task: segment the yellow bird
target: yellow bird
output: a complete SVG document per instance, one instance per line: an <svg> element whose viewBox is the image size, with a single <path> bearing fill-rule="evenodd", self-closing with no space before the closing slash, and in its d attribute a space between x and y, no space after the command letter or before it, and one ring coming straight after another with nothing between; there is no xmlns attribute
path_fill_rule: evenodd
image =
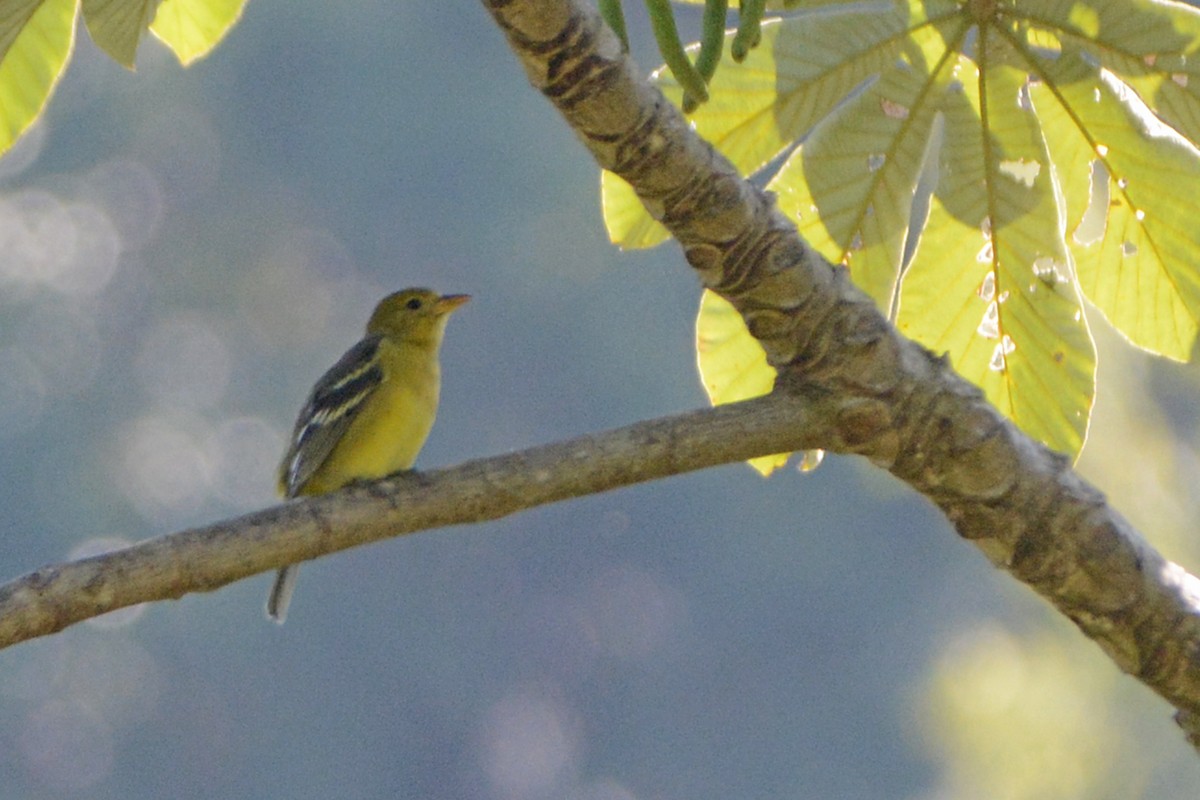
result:
<svg viewBox="0 0 1200 800"><path fill-rule="evenodd" d="M287 452L279 467L278 491L287 498L331 492L355 481L375 479L411 468L434 423L440 395L439 352L449 314L471 298L464 294L440 295L428 289L410 288L387 296L377 305L366 327L366 335L318 380L298 417ZM266 604L267 615L277 623L284 623L300 565L294 564L280 569Z"/></svg>

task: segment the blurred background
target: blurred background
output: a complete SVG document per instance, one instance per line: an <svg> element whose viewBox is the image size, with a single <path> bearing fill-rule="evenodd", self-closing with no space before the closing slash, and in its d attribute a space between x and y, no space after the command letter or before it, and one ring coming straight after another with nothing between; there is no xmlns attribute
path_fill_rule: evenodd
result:
<svg viewBox="0 0 1200 800"><path fill-rule="evenodd" d="M1195 798L1200 766L1162 701L1127 676L1030 592L995 570L917 495L861 461L831 456L811 475L787 469L766 482L740 464L528 512L491 524L419 534L307 564L287 626L265 621L266 574L213 593L121 612L0 653L0 798L437 798L614 800L724 798ZM549 105L530 88L499 32L478 3L293 3L259 0L211 57L185 72L153 40L143 44L136 76L100 56L84 34L46 117L0 164L0 578L273 504L273 473L287 433L311 384L358 336L377 297L414 283L476 296L448 327L441 416L417 466L442 466L703 405L693 364L692 325L700 289L675 247L622 255L609 246L601 225L597 169ZM1200 570L1197 492L1200 370L1134 354L1092 317L1101 349L1100 397L1081 468L1168 557ZM629 11L636 56L646 71L658 63L637 3ZM693 36L699 14L680 13Z"/></svg>

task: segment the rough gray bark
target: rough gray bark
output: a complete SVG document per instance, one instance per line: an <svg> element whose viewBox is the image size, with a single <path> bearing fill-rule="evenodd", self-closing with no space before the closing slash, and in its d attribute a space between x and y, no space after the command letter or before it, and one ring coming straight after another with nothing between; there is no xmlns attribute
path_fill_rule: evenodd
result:
<svg viewBox="0 0 1200 800"><path fill-rule="evenodd" d="M741 180L732 165L691 132L683 116L637 73L595 13L573 0L483 0L523 65L531 83L553 103L599 163L631 183L652 214L670 230L703 283L733 302L781 375L775 392L820 399L833 430L819 448L864 455L935 502L961 535L1064 613L1122 668L1175 705L1177 719L1194 745L1200 745L1200 581L1153 550L1095 489L1073 472L1068 461L1025 436L985 402L981 393L956 375L947 363L902 337L849 281L845 269L831 265L801 239L792 224L774 209L771 197Z"/></svg>

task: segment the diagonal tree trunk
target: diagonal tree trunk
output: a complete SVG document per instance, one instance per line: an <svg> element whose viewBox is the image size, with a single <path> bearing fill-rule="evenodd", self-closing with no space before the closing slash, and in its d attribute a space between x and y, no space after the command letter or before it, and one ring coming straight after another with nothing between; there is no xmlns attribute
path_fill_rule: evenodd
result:
<svg viewBox="0 0 1200 800"><path fill-rule="evenodd" d="M864 456L897 476L938 505L960 534L1068 616L1120 666L1172 703L1191 742L1200 743L1200 581L1153 550L1062 458L1022 435L937 357L899 335L839 270L822 260L774 208L770 197L747 184L636 71L595 13L570 0L484 0L536 87L551 100L601 165L626 178L677 239L703 283L733 301L781 374L775 393L766 398L644 422L616 430L433 471L403 475L155 539L112 553L37 570L0 587L0 649L121 607L213 589L283 565L418 530L492 519L539 505L775 452L813 448Z"/></svg>
<svg viewBox="0 0 1200 800"><path fill-rule="evenodd" d="M1153 550L1061 456L1030 440L984 401L981 393L954 373L948 363L902 337L849 281L845 268L832 266L802 240L791 223L774 209L771 196L740 179L734 167L691 131L684 117L637 73L606 26L577 0L484 0L524 67L531 83L554 104L600 165L629 181L652 214L669 229L703 283L732 301L780 374L775 389L819 404L831 435L820 448L863 455L934 501L963 537L975 543L990 559L1042 595L1093 639L1121 668L1154 689L1177 708L1176 718L1196 746L1200 741L1200 581Z"/></svg>

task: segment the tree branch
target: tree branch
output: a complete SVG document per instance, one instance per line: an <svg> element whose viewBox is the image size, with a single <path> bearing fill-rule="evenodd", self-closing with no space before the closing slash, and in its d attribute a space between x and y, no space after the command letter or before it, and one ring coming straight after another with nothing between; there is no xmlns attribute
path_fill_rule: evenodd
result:
<svg viewBox="0 0 1200 800"><path fill-rule="evenodd" d="M212 525L156 538L124 549L67 563L43 567L0 587L0 648L58 631L77 622L138 603L180 597L190 592L215 590L234 581L288 564L419 530L491 520L540 505L785 450L805 449L832 435L822 423L820 408L782 394L722 407L694 411L439 470L405 473L383 481L353 486L336 493L296 501Z"/></svg>
<svg viewBox="0 0 1200 800"><path fill-rule="evenodd" d="M1155 552L1062 458L1025 437L984 402L980 393L955 375L948 364L900 336L849 281L803 242L769 197L740 179L733 167L690 131L685 119L640 77L596 15L570 0L484 0L537 88L552 101L602 166L621 174L672 232L703 282L735 303L781 375L775 395L755 401L655 420L604 433L425 473L408 474L141 543L121 551L37 570L0 588L0 647L57 631L80 620L138 603L207 590L292 562L417 530L492 519L542 504L778 451L817 448L864 455L934 501L961 534L1068 616L1120 666L1172 703L1193 745L1200 742L1200 581Z"/></svg>
<svg viewBox="0 0 1200 800"><path fill-rule="evenodd" d="M776 390L822 399L829 438L809 446L863 454L935 502L961 535L1063 612L1122 668L1170 701L1192 744L1200 747L1200 581L1153 550L1095 489L1073 472L1067 459L1030 440L985 402L981 393L954 373L948 363L902 337L850 282L844 268L832 266L798 236L795 226L775 209L772 197L742 180L732 165L692 132L683 116L641 77L597 16L574 0L483 0L523 65L531 83L553 103L603 168L614 171L632 185L652 214L670 230L704 284L733 302L781 375Z"/></svg>

